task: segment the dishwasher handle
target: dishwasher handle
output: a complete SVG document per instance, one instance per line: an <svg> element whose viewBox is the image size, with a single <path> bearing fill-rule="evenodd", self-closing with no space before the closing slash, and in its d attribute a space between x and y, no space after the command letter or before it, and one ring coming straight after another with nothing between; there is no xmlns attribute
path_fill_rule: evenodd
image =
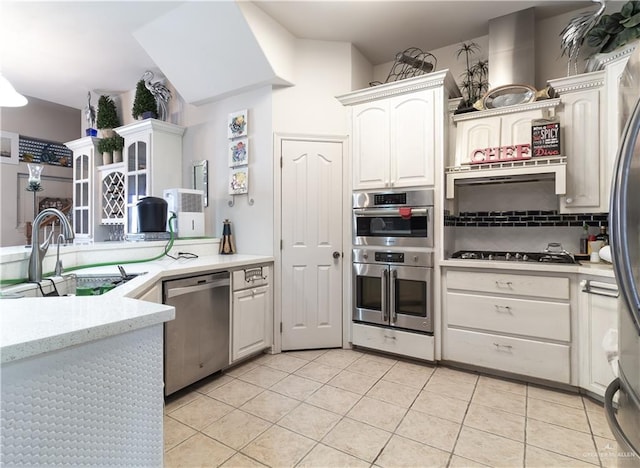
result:
<svg viewBox="0 0 640 468"><path fill-rule="evenodd" d="M187 294L221 287L230 286L230 280L227 276L226 278L216 279L212 281L208 281L200 283L195 281L193 285L186 286L180 287L167 288L166 295L167 299Z"/></svg>

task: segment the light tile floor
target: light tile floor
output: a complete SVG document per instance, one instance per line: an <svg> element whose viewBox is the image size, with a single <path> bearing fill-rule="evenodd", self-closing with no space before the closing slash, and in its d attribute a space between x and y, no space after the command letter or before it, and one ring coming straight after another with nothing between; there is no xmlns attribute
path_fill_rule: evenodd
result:
<svg viewBox="0 0 640 468"><path fill-rule="evenodd" d="M282 353L278 355L262 355L227 371L204 380L167 399L164 422L165 466L282 467L484 467L615 467L618 446L608 428L602 406L587 397L441 366L436 366L353 350L334 349Z"/></svg>

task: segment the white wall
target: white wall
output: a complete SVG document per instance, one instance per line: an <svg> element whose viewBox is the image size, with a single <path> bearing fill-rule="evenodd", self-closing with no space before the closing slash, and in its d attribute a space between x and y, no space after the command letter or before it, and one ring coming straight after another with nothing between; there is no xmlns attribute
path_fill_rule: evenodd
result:
<svg viewBox="0 0 640 468"><path fill-rule="evenodd" d="M251 254L273 255L273 181L272 108L271 87L267 86L262 88L227 98L223 100L198 107L185 106L185 123L187 129L183 138L183 166L187 173L192 161L205 159L209 161L209 206L205 209L206 236L221 237L224 218L232 221L232 233L235 239L238 253ZM243 109L248 109L249 165L249 194L232 197L228 194L229 168L227 125L228 114ZM228 206L228 202L234 198L235 204L232 208ZM255 201L252 206L247 203L250 198ZM189 187L188 180L185 180L185 187Z"/></svg>
<svg viewBox="0 0 640 468"><path fill-rule="evenodd" d="M297 40L295 50L294 75L294 86L274 89L273 95L274 125L273 132L324 135L345 135L347 130L346 113L344 108L334 96L351 91L351 44L343 42L333 42L302 40Z"/></svg>
<svg viewBox="0 0 640 468"><path fill-rule="evenodd" d="M1 108L0 125L2 130L33 138L38 138L62 143L76 139L81 136L80 122L81 114L80 110L30 97L26 107L14 108ZM22 245L26 242L24 222L33 220L33 194L26 191L26 178L18 178L19 174L26 175L28 171L26 163L14 164L0 164L1 187L0 218L0 246ZM37 193L36 197L72 198L72 187L70 183L62 182L61 179L73 179L72 168L46 165L43 171L43 191Z"/></svg>
<svg viewBox="0 0 640 468"><path fill-rule="evenodd" d="M432 50L424 51L432 54L437 58L436 70L440 70L449 69L457 83L461 83L461 76L466 69L466 65L463 54L457 59L457 52L462 43L459 43ZM480 50L475 54L470 57L473 62L480 60L486 60L488 57L488 35L475 38L471 38L463 42L474 42L479 45ZM394 62L393 60L386 63L374 66L374 73L373 80L384 83Z"/></svg>

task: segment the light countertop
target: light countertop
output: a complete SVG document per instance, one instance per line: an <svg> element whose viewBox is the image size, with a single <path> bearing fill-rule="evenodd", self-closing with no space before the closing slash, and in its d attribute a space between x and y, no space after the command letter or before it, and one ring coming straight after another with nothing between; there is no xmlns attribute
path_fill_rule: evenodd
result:
<svg viewBox="0 0 640 468"><path fill-rule="evenodd" d="M83 296L8 299L0 299L0 363L6 363L119 334L171 320L175 317L174 307L134 299L164 279L212 271L217 271L273 262L273 257L235 254L201 256L195 259L171 259L167 257L157 261L125 264L127 274L144 273L100 296ZM120 275L116 266L102 266L75 271L80 274Z"/></svg>
<svg viewBox="0 0 640 468"><path fill-rule="evenodd" d="M458 259L448 259L440 262L440 266L445 267L453 267L479 269L506 270L512 270L524 272L539 273L562 273L588 275L610 278L615 278L613 268L611 264L604 262L595 263L585 262L578 264L555 264L530 262L498 261L466 260Z"/></svg>

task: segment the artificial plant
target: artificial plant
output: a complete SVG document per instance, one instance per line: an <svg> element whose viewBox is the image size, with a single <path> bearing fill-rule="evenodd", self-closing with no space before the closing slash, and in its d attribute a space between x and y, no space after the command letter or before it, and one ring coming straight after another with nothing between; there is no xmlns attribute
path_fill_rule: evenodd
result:
<svg viewBox="0 0 640 468"><path fill-rule="evenodd" d="M132 115L134 119L137 119L146 112L151 112L155 115L157 115L157 103L152 93L146 88L144 80L141 80L137 82L136 91L132 111Z"/></svg>
<svg viewBox="0 0 640 468"><path fill-rule="evenodd" d="M457 52L457 58L464 54L466 68L462 75L461 90L463 97L458 109L471 108L488 90L489 83L488 80L488 60L478 60L473 62L470 57L481 49L474 41L467 43L463 43Z"/></svg>
<svg viewBox="0 0 640 468"><path fill-rule="evenodd" d="M587 41L588 45L595 48L599 48L599 52L603 53L607 53L619 48L636 39L640 38L640 1L629 1L624 4L619 12L602 16L596 26L591 29L587 35Z"/></svg>
<svg viewBox="0 0 640 468"><path fill-rule="evenodd" d="M116 106L111 96L101 95L98 102L97 120L96 124L98 129L112 129L121 125L117 113Z"/></svg>

